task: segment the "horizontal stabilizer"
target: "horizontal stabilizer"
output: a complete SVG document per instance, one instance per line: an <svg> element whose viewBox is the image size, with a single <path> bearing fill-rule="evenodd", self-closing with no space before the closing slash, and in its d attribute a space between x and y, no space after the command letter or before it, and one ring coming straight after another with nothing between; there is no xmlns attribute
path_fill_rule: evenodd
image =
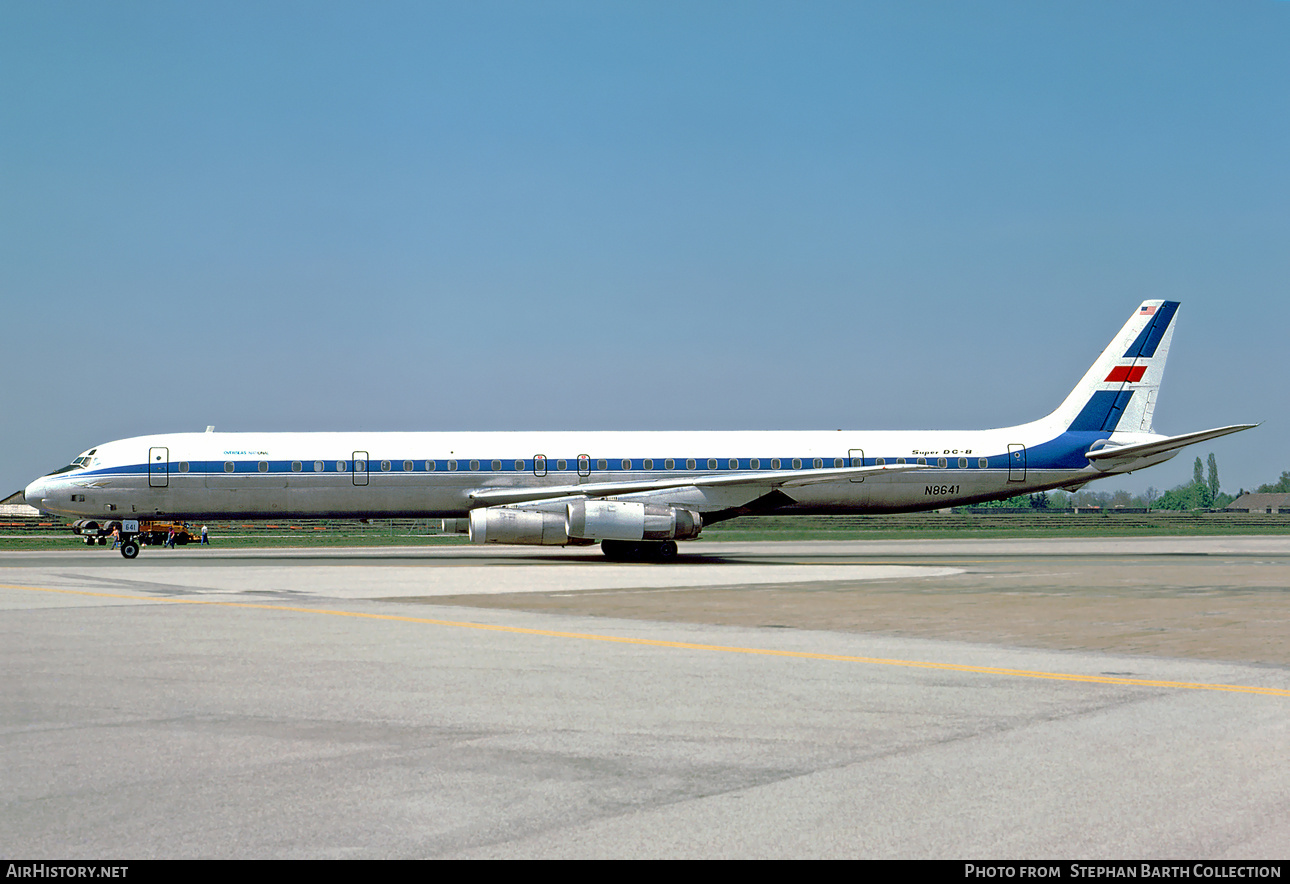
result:
<svg viewBox="0 0 1290 884"><path fill-rule="evenodd" d="M756 472L740 472L727 474L678 476L649 480L636 480L522 488L511 487L483 488L468 492L472 500L491 505L497 505L535 501L567 496L604 497L687 487L764 486L769 489L859 479L877 474L929 469L925 464L900 464L879 466Z"/></svg>
<svg viewBox="0 0 1290 884"><path fill-rule="evenodd" d="M1100 468L1105 469L1117 463L1132 461L1176 450L1189 445L1205 441L1258 426L1258 424L1240 424L1211 429L1182 435L1167 437L1143 443L1119 446L1111 446L1088 452L1087 458Z"/></svg>

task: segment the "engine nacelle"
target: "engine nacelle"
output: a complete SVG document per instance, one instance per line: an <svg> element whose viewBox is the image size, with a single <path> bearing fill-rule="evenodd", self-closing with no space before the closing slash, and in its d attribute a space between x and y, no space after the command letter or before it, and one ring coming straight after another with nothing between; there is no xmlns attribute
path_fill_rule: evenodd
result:
<svg viewBox="0 0 1290 884"><path fill-rule="evenodd" d="M699 512L681 508L624 501L587 500L568 503L566 531L569 537L591 540L665 540L689 539L698 536L703 525Z"/></svg>
<svg viewBox="0 0 1290 884"><path fill-rule="evenodd" d="M503 507L490 507L470 511L468 532L472 543L526 544L533 545L566 545L571 541L566 531L565 519L561 514Z"/></svg>
<svg viewBox="0 0 1290 884"><path fill-rule="evenodd" d="M446 534L468 534L470 521L468 518L450 518L441 520L441 533Z"/></svg>

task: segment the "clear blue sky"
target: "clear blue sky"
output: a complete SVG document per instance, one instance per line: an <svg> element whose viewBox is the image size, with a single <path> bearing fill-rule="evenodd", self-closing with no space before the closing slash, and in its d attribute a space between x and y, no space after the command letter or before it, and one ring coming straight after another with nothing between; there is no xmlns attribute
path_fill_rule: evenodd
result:
<svg viewBox="0 0 1290 884"><path fill-rule="evenodd" d="M1263 419L1263 428L1187 452L1168 465L1093 488L1166 488L1190 479L1193 455L1216 451L1225 491L1273 480L1289 466L1285 337L1290 318L1290 2L662 2L0 2L0 286L7 371L1 393L0 493L8 493L102 440L181 430L466 429L976 428L1024 422L1053 408L1143 298L1183 301L1155 424L1167 433Z"/></svg>

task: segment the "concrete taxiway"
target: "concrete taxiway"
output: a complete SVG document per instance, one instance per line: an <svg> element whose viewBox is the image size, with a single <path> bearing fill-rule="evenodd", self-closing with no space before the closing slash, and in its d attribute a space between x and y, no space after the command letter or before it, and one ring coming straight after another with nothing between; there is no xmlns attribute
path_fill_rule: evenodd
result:
<svg viewBox="0 0 1290 884"><path fill-rule="evenodd" d="M11 855L50 857L793 857L1278 858L1290 853L1290 665L1285 656L1290 537L688 545L678 565L609 564L594 550L435 548L256 552L148 549L134 563L101 549L0 554L2 796L0 839Z"/></svg>

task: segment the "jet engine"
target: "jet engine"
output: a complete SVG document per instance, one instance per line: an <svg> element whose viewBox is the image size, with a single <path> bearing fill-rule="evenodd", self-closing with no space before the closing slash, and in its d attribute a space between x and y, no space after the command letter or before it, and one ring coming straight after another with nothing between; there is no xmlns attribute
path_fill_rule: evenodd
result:
<svg viewBox="0 0 1290 884"><path fill-rule="evenodd" d="M562 514L504 507L489 507L470 511L468 532L472 543L526 544L537 545L564 545L570 542L566 527L566 520Z"/></svg>
<svg viewBox="0 0 1290 884"><path fill-rule="evenodd" d="M702 519L698 512L678 507L609 500L585 500L567 504L566 530L570 537L594 540L676 540L696 537L702 529Z"/></svg>
<svg viewBox="0 0 1290 884"><path fill-rule="evenodd" d="M702 520L699 513L688 509L623 501L587 500L567 504L565 514L512 507L488 507L470 511L467 531L473 543L548 545L581 545L603 540L641 541L667 541L694 538L701 532ZM444 520L444 531L450 530L449 520Z"/></svg>

